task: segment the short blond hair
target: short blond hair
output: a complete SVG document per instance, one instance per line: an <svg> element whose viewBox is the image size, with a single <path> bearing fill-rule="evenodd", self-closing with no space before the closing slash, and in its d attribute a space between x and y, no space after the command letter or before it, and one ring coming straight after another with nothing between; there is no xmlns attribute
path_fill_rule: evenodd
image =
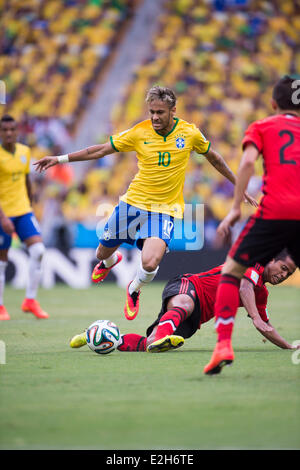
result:
<svg viewBox="0 0 300 470"><path fill-rule="evenodd" d="M167 103L170 109L176 106L176 103L177 99L175 93L170 88L158 86L153 86L148 92L146 98L146 103L150 103L154 100L159 100L163 102Z"/></svg>

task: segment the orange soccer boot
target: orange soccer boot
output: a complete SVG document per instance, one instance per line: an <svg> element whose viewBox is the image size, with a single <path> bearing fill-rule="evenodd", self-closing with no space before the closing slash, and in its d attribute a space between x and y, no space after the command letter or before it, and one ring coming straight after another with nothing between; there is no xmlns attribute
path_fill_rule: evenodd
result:
<svg viewBox="0 0 300 470"><path fill-rule="evenodd" d="M122 259L122 255L120 252L116 252L118 260L111 266L107 268L102 260L94 267L92 274L92 282L97 283L103 282L104 280L107 276L112 268L118 264Z"/></svg>
<svg viewBox="0 0 300 470"><path fill-rule="evenodd" d="M7 311L5 307L3 306L5 305L0 305L0 321L3 320L10 320L10 316Z"/></svg>
<svg viewBox="0 0 300 470"><path fill-rule="evenodd" d="M131 320L135 319L139 311L139 304L140 290L137 292L133 292L131 295L129 292L129 287L132 281L128 284L126 292L126 301L124 309L124 313L127 320Z"/></svg>
<svg viewBox="0 0 300 470"><path fill-rule="evenodd" d="M210 362L205 366L204 371L205 374L210 375L218 374L222 371L223 366L232 364L234 358L234 354L231 343L231 339L227 339L217 343L213 352Z"/></svg>
<svg viewBox="0 0 300 470"><path fill-rule="evenodd" d="M40 319L45 319L49 318L49 314L42 310L37 300L25 298L23 302L21 307L23 311L27 313L31 313L35 316Z"/></svg>

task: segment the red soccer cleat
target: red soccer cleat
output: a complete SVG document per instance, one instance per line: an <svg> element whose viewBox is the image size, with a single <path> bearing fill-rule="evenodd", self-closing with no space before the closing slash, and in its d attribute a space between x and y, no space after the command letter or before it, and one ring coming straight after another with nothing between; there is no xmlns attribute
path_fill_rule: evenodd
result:
<svg viewBox="0 0 300 470"><path fill-rule="evenodd" d="M7 311L5 307L3 306L5 305L0 305L0 321L6 320L10 320L10 316Z"/></svg>
<svg viewBox="0 0 300 470"><path fill-rule="evenodd" d="M34 299L29 299L25 298L22 304L22 308L23 312L30 313L31 313L40 319L45 319L49 318L49 314L44 311L43 311L38 302Z"/></svg>
<svg viewBox="0 0 300 470"><path fill-rule="evenodd" d="M231 343L231 339L229 339L218 342L216 345L211 358L211 361L205 366L204 371L205 374L210 375L219 374L221 371L223 366L229 365L233 362L234 358L234 354Z"/></svg>
<svg viewBox="0 0 300 470"><path fill-rule="evenodd" d="M129 292L129 285L130 285L132 281L127 285L126 296L127 296L125 305L124 309L124 313L127 320L131 320L135 319L139 311L139 301L140 291L136 292L133 292L131 295Z"/></svg>
<svg viewBox="0 0 300 470"><path fill-rule="evenodd" d="M92 282L97 283L103 282L104 280L107 276L112 268L118 264L122 259L122 255L120 252L116 252L118 258L116 262L112 266L108 268L104 265L103 261L100 261L95 267L92 273Z"/></svg>

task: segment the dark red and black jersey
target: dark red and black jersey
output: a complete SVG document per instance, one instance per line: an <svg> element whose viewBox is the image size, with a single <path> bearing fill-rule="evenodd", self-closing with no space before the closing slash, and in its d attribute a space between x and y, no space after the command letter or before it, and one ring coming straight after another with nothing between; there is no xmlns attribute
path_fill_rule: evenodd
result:
<svg viewBox="0 0 300 470"><path fill-rule="evenodd" d="M252 123L248 128L242 143L244 149L249 143L254 144L262 155L263 159L264 172L262 189L263 197L257 210L254 216L266 219L293 220L300 220L300 118L290 114L280 114Z"/></svg>
<svg viewBox="0 0 300 470"><path fill-rule="evenodd" d="M214 317L214 307L216 298L216 294L220 278L223 265L221 265L206 272L202 272L197 274L184 274L183 276L193 283L199 301L201 313L201 322L199 326ZM268 321L267 308L268 291L263 280L263 274L264 268L257 263L255 267L248 268L244 275L244 277L254 284L254 290L257 309L262 319L267 322ZM240 299L240 307L244 306L243 305Z"/></svg>
<svg viewBox="0 0 300 470"><path fill-rule="evenodd" d="M269 321L267 306L268 297L269 293L267 287L265 286L263 277L264 267L257 263L256 265L247 269L243 277L253 284L256 302L256 306L259 313L261 317L265 322Z"/></svg>

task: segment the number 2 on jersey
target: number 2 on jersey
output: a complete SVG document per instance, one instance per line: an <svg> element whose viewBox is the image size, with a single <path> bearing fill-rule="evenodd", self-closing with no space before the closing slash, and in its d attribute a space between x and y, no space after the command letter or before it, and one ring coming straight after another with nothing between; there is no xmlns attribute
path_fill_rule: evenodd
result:
<svg viewBox="0 0 300 470"><path fill-rule="evenodd" d="M296 161L292 159L288 160L285 156L284 153L287 148L288 147L294 143L295 137L294 139L294 134L289 130L282 130L279 132L279 136L282 137L285 135L287 135L289 136L289 140L284 144L281 147L279 151L280 163L283 164L290 164L295 165L296 163Z"/></svg>

